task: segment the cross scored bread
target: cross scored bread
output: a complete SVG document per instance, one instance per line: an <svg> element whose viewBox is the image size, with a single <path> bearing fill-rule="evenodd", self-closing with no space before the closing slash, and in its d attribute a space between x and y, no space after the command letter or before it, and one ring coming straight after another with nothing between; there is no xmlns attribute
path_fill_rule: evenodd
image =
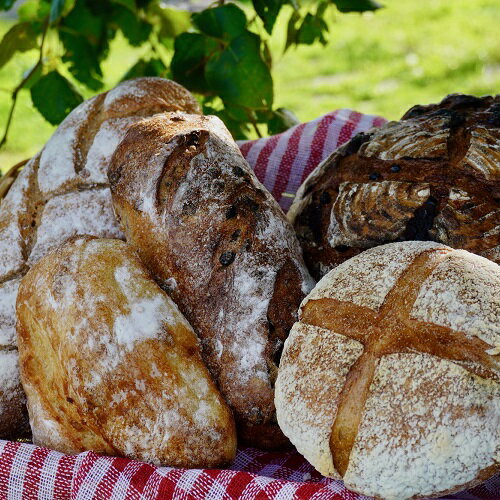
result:
<svg viewBox="0 0 500 500"><path fill-rule="evenodd" d="M301 304L299 318L285 344L276 385L276 408L280 427L302 454L324 475L343 479L347 487L369 496L399 499L436 495L459 490L488 478L498 469L500 441L500 386L499 382L500 326L500 267L487 259L435 243L406 242L386 245L370 249L342 264L326 275Z"/></svg>
<svg viewBox="0 0 500 500"><path fill-rule="evenodd" d="M19 379L15 333L15 302L20 280L34 263L69 237L84 234L112 238L124 238L113 215L107 176L107 169L113 152L130 125L148 116L165 111L184 110L191 113L200 113L198 104L188 91L176 83L158 78L138 78L121 84L108 92L89 99L73 110L59 126L45 146L23 169L0 206L0 437L14 437L27 428L24 397Z"/></svg>

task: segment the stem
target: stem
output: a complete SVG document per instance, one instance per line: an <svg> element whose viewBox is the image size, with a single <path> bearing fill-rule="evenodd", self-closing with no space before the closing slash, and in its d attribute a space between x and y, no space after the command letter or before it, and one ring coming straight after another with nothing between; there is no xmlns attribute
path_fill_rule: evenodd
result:
<svg viewBox="0 0 500 500"><path fill-rule="evenodd" d="M37 70L43 63L43 50L47 32L48 30L48 18L45 22L39 53L39 57L37 62L25 77L21 81L16 87L13 91L11 96L12 102L8 117L4 134L0 142L0 149L4 146L7 141L8 134L11 124L17 100L17 96L19 92Z"/></svg>
<svg viewBox="0 0 500 500"><path fill-rule="evenodd" d="M256 133L259 138L262 138L262 135L255 120L251 114L251 112L249 115L250 121Z"/></svg>

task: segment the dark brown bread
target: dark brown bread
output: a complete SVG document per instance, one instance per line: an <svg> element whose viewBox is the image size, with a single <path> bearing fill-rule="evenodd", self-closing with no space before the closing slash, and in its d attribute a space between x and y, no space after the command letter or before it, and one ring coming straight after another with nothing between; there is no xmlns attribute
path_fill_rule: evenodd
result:
<svg viewBox="0 0 500 500"><path fill-rule="evenodd" d="M394 241L415 240L431 240L478 254L500 263L500 96L479 98L465 95L450 95L439 104L412 107L399 122L391 122L378 129L359 134L324 161L306 180L299 190L289 213L289 219L294 225L303 249L305 261L314 277L319 278L335 266L367 248Z"/></svg>
<svg viewBox="0 0 500 500"><path fill-rule="evenodd" d="M202 340L204 359L215 378L224 397L234 411L241 438L257 446L271 448L287 443L276 423L274 403L274 384L283 344L295 319L298 306L313 283L304 265L296 236L276 202L255 177L223 123L217 117L169 113L143 121L131 127L114 154L109 172L114 207L128 242L137 248L141 257L163 288L169 292Z"/></svg>

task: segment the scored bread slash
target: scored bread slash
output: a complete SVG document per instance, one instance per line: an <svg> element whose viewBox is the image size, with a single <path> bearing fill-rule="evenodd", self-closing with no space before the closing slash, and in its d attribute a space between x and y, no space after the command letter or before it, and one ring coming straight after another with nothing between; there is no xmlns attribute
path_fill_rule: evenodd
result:
<svg viewBox="0 0 500 500"><path fill-rule="evenodd" d="M498 448L500 441L500 365L497 352L491 349L500 341L500 267L488 259L432 242L400 242L370 249L338 266L323 278L301 304L299 317L285 345L276 386L276 404L278 421L285 434L312 465L324 475L343 480L348 488L365 495L388 499L418 498L455 492L482 482L499 471Z"/></svg>
<svg viewBox="0 0 500 500"><path fill-rule="evenodd" d="M252 445L273 448L287 443L277 424L274 406L274 385L283 344L295 319L298 305L313 284L303 262L299 245L293 230L277 203L257 179L222 122L214 116L200 116L169 112L133 125L113 155L109 176L115 210L127 239L136 249L157 280L171 295L202 340L204 358L226 400L234 411L241 438ZM176 284L174 289L170 285L173 278Z"/></svg>

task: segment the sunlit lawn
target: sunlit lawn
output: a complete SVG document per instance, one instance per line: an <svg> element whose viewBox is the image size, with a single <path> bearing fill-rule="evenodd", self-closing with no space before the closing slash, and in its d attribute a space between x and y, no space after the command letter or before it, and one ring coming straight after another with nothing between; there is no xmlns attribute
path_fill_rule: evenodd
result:
<svg viewBox="0 0 500 500"><path fill-rule="evenodd" d="M290 50L282 56L285 28L288 12L279 19L272 42L274 60L275 102L294 111L301 120L309 120L338 107L351 107L363 112L380 114L395 120L412 104L437 101L450 92L464 92L478 94L497 93L500 86L500 11L497 0L381 0L387 7L374 14L336 14L330 23L330 43L325 48L319 45ZM5 168L17 161L31 155L41 147L53 130L32 108L29 93L23 90L20 96L8 145L0 153L0 167ZM9 105L8 90L13 88L23 72L33 63L36 54L28 53L16 58L0 71L0 130L3 130ZM104 65L107 86L114 85L123 73L141 54L140 50L132 49L121 39L116 39L111 55ZM4 21L0 26L2 34L8 27Z"/></svg>

